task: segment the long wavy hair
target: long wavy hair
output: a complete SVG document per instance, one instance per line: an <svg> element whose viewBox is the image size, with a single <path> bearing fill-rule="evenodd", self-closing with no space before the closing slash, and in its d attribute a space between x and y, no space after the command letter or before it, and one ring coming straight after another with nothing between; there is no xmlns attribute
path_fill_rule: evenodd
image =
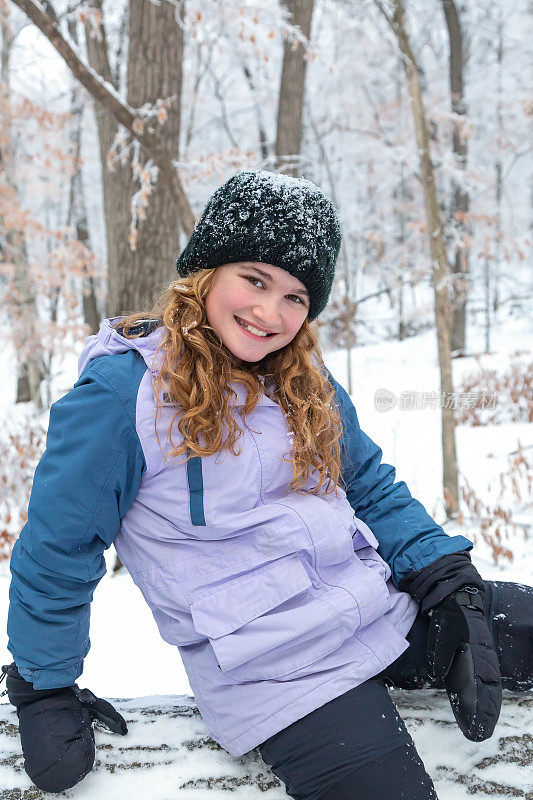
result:
<svg viewBox="0 0 533 800"><path fill-rule="evenodd" d="M187 455L183 462L194 456L211 456L225 449L239 456L236 444L242 432L230 408L230 399L237 396L230 383L241 383L247 390L246 401L240 412L244 426L250 430L245 418L252 413L265 389L271 390L285 417L293 439L291 452L284 455L284 461L293 461L293 476L287 491L319 494L323 485L325 494L332 493L340 482L340 465L342 426L334 398L334 389L319 368L324 366L316 327L306 319L291 342L257 362L241 361L225 346L207 320L205 300L214 278L215 268L209 268L171 283L149 311L129 314L115 324L126 338L135 338L140 320L157 319L166 329L157 350L161 352L161 368L152 378L156 402L156 433L162 398L179 407L170 424L169 439L172 448L166 458ZM172 432L175 422L184 441L176 447L172 440ZM314 488L303 489L312 472L318 472L319 480ZM198 442L201 433L205 444Z"/></svg>

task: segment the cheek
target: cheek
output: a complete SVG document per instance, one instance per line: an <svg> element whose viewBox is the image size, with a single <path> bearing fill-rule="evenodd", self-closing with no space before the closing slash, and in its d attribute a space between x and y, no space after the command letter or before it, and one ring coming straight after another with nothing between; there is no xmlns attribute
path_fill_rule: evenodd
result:
<svg viewBox="0 0 533 800"><path fill-rule="evenodd" d="M307 309L303 309L298 306L293 310L291 312L289 317L287 326L290 330L293 336L299 331L301 327L307 316Z"/></svg>
<svg viewBox="0 0 533 800"><path fill-rule="evenodd" d="M242 287L235 287L227 293L226 300L226 304L229 311L237 311L238 309L247 308L253 303L253 297L249 291Z"/></svg>
<svg viewBox="0 0 533 800"><path fill-rule="evenodd" d="M219 310L224 313L231 313L244 306L249 305L250 301L249 293L246 290L239 287L227 286L215 296L213 305L216 305Z"/></svg>
<svg viewBox="0 0 533 800"><path fill-rule="evenodd" d="M209 323L216 328L227 321L228 316L232 315L245 306L249 300L248 293L237 287L227 286L214 286L206 298L206 311Z"/></svg>

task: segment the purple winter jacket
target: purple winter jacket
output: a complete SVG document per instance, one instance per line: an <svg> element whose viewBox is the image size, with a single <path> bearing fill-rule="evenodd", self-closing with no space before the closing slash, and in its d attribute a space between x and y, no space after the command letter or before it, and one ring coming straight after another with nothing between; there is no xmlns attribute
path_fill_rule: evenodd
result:
<svg viewBox="0 0 533 800"><path fill-rule="evenodd" d="M183 458L164 460L170 449L167 432L176 407L164 404L158 420L159 443L154 430L155 400L150 371L158 369L154 359L161 328L142 338L125 339L110 326L119 319L105 321L97 335L88 338L79 361L80 374L97 357L137 350L148 367L140 382L136 404L136 429L147 464L138 495L122 520L115 542L117 553L149 605L163 639L179 649L199 709L212 737L233 756L244 754L296 720L382 671L408 647L405 637L418 613L417 603L392 585L390 568L376 551L378 543L370 528L355 515L342 488L329 495L286 493L293 469L282 457L290 450L289 429L279 405L265 394L246 422L256 433L246 429L238 442L242 451L237 457L226 451L201 460L201 481L194 484L201 495L203 519L193 519L191 512L191 464L178 464ZM236 413L245 403L245 389L234 383ZM181 440L176 423L173 429L174 446ZM305 487L316 486L316 477L312 475Z"/></svg>

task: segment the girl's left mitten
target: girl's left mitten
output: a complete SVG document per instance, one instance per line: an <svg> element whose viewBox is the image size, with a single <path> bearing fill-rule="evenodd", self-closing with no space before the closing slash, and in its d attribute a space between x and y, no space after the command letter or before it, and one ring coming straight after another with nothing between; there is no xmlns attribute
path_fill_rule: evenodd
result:
<svg viewBox="0 0 533 800"><path fill-rule="evenodd" d="M9 700L16 708L19 721L19 728L25 769L34 784L43 791L60 792L73 786L83 779L93 767L95 756L95 743L91 715L78 698L71 687L47 690L35 690L32 685L21 677L14 663L7 669L6 687Z"/></svg>
<svg viewBox="0 0 533 800"><path fill-rule="evenodd" d="M466 551L445 555L419 570L404 576L399 587L420 603L421 613L430 615L427 646L427 668L430 676L443 682L456 720L465 737L474 741L483 741L491 736L498 720L502 701L502 683L497 651L485 617L484 602L485 584Z"/></svg>
<svg viewBox="0 0 533 800"><path fill-rule="evenodd" d="M465 737L473 741L483 741L492 735L499 717L502 701L502 682L498 659L493 640L484 615L482 596L477 587L465 586L451 594L432 609L428 635L428 663L430 674L444 681L454 716Z"/></svg>

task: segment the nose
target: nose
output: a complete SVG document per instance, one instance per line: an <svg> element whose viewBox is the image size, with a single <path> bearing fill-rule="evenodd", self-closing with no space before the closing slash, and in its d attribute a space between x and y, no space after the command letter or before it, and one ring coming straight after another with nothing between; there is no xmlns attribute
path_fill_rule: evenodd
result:
<svg viewBox="0 0 533 800"><path fill-rule="evenodd" d="M252 312L256 320L261 323L264 327L272 330L278 332L281 330L281 316L279 306L279 302L276 298L272 297L268 299L264 298L260 303L256 303L252 308Z"/></svg>

